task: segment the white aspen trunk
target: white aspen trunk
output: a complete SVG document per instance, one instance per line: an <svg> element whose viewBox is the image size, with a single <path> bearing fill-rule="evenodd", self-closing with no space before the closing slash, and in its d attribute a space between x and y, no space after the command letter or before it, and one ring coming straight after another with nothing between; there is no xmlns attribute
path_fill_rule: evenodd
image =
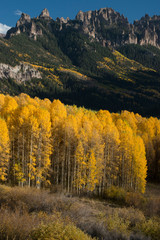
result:
<svg viewBox="0 0 160 240"><path fill-rule="evenodd" d="M106 166L107 168L106 164L107 166L106 161L106 154L104 154L104 167L103 180L102 187L103 185L103 193L104 193L106 182Z"/></svg>
<svg viewBox="0 0 160 240"><path fill-rule="evenodd" d="M24 143L24 132L23 130L22 144L22 172L24 176L25 174L25 164L24 161L25 163L24 156L24 146L25 148ZM22 180L22 188L24 184L24 183Z"/></svg>
<svg viewBox="0 0 160 240"><path fill-rule="evenodd" d="M32 144L33 140L33 137L32 132L31 130L31 136L30 149L30 166L31 168L32 163L32 159L33 149L33 144L32 146L33 142ZM28 184L30 188L31 184L31 176L30 178L31 174L30 168L29 169L29 179Z"/></svg>
<svg viewBox="0 0 160 240"><path fill-rule="evenodd" d="M76 156L74 156L74 166L73 175L72 184L73 186L73 180L75 183L76 177L76 169L77 167ZM73 190L75 190L75 185L74 183Z"/></svg>
<svg viewBox="0 0 160 240"><path fill-rule="evenodd" d="M68 193L70 190L70 145L69 143L68 150Z"/></svg>
<svg viewBox="0 0 160 240"><path fill-rule="evenodd" d="M57 159L57 170L56 174L57 174L56 179L56 183L58 186L59 182L59 163L60 165L59 156L59 144L58 142L58 146Z"/></svg>
<svg viewBox="0 0 160 240"><path fill-rule="evenodd" d="M38 152L38 173L37 182L39 183L36 183L37 188L40 189L41 187L41 179L39 174L41 170L41 159L42 161L41 156L41 143L42 139L41 132L39 137Z"/></svg>

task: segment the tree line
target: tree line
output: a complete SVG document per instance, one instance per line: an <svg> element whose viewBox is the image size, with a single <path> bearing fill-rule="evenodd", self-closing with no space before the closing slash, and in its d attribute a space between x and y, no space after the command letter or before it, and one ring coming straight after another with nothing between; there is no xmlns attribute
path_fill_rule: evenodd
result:
<svg viewBox="0 0 160 240"><path fill-rule="evenodd" d="M137 114L123 110L121 114L115 113L111 113L105 110L101 110L97 112L74 106L66 106L58 100L51 101L47 99L31 98L25 94L14 97L1 94L0 97L0 182L6 182L13 185L26 186L35 186L38 188L52 185L56 185L69 192L75 192L79 194L83 192L92 192L102 195L107 187L114 186L122 187L127 190L144 192L146 183L147 169L148 167L148 178L154 180L160 180L160 122L156 117L144 118Z"/></svg>

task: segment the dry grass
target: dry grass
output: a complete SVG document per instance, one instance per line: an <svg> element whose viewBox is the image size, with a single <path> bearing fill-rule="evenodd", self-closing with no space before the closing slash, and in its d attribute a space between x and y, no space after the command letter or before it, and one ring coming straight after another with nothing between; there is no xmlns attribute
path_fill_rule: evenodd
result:
<svg viewBox="0 0 160 240"><path fill-rule="evenodd" d="M30 236L31 232L37 227L41 224L42 221L46 223L46 225L50 221L52 220L53 222L53 217L46 216L42 213L36 214L29 214L25 211L22 212L21 209L16 209L15 211L11 211L6 208L2 207L0 211L0 238L1 240L8 239L15 239L13 240L22 239L31 239Z"/></svg>
<svg viewBox="0 0 160 240"><path fill-rule="evenodd" d="M36 240L51 239L49 240L60 239L71 240L71 233L73 233L72 239L75 240L90 240L91 238L85 234L72 223L69 218L63 217L61 213L65 212L71 204L68 200L68 198L61 197L56 196L45 190L40 190L29 188L17 188L19 187L12 188L4 186L0 186L0 240L28 240L32 239ZM56 238L53 237L56 236Z"/></svg>
<svg viewBox="0 0 160 240"><path fill-rule="evenodd" d="M151 217L155 216L159 216L160 218L160 184L147 184L145 196L148 202L146 209L147 215L151 216Z"/></svg>
<svg viewBox="0 0 160 240"><path fill-rule="evenodd" d="M154 184L148 183L146 187L146 189L145 196L148 197L156 198L160 198L160 184Z"/></svg>
<svg viewBox="0 0 160 240"><path fill-rule="evenodd" d="M139 209L144 212L145 215L149 217L157 216L160 217L160 185L151 184L147 184L147 186L145 194L143 195L137 192L128 192L121 188L120 188L113 186L112 187L107 189L105 194L105 198L108 200L110 200L115 203L122 206L135 207L133 208Z"/></svg>
<svg viewBox="0 0 160 240"><path fill-rule="evenodd" d="M150 235L155 240L159 240L157 236L159 229L157 224L155 230L154 228L154 220L152 219L149 221L146 217L143 212L132 207L120 207L115 204L109 204L105 201L74 197L68 197L63 194L53 194L46 190L40 190L29 188L20 188L16 187L12 188L0 185L0 240L5 240L43 239L64 239L87 240L96 237L96 239L105 240L119 240L117 239L126 240L143 240L150 239ZM90 234L91 238L84 234L83 232ZM64 236L61 229L65 229L65 236ZM52 238L56 233L59 238ZM148 231L145 231L145 226L148 226ZM154 236L154 230L157 231Z"/></svg>

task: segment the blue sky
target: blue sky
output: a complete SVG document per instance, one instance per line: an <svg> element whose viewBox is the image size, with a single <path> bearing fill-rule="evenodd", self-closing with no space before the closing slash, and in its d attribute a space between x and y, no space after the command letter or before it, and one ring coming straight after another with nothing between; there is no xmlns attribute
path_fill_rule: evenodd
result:
<svg viewBox="0 0 160 240"><path fill-rule="evenodd" d="M5 24L8 26L15 26L16 23L20 16L16 13L24 12L30 15L31 17L38 16L43 9L46 8L48 9L52 18L55 19L63 16L64 18L68 17L74 19L79 10L85 11L98 9L106 7L110 7L119 12L129 19L130 22L133 22L133 20L139 19L147 13L151 16L156 15L160 15L160 0L130 0L82 0L78 1L74 0L29 0L25 1L21 0L2 0L0 6L1 4L0 11L0 32L2 32L3 24ZM3 27L6 29L6 26Z"/></svg>

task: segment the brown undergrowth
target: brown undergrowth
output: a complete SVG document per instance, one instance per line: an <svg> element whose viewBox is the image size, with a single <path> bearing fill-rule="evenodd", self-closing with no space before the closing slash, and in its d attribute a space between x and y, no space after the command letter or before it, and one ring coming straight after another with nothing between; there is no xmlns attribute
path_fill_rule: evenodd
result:
<svg viewBox="0 0 160 240"><path fill-rule="evenodd" d="M0 185L0 240L22 240L27 239L40 240L44 239L57 240L84 240L94 239L107 240L146 240L148 239L159 240L160 232L160 221L158 217L149 218L141 211L133 207L123 207L113 203L107 203L107 201L101 201L94 199L73 197L70 195L60 194L58 193L54 194L47 190L38 190L34 188L23 188L15 187L13 188Z"/></svg>

